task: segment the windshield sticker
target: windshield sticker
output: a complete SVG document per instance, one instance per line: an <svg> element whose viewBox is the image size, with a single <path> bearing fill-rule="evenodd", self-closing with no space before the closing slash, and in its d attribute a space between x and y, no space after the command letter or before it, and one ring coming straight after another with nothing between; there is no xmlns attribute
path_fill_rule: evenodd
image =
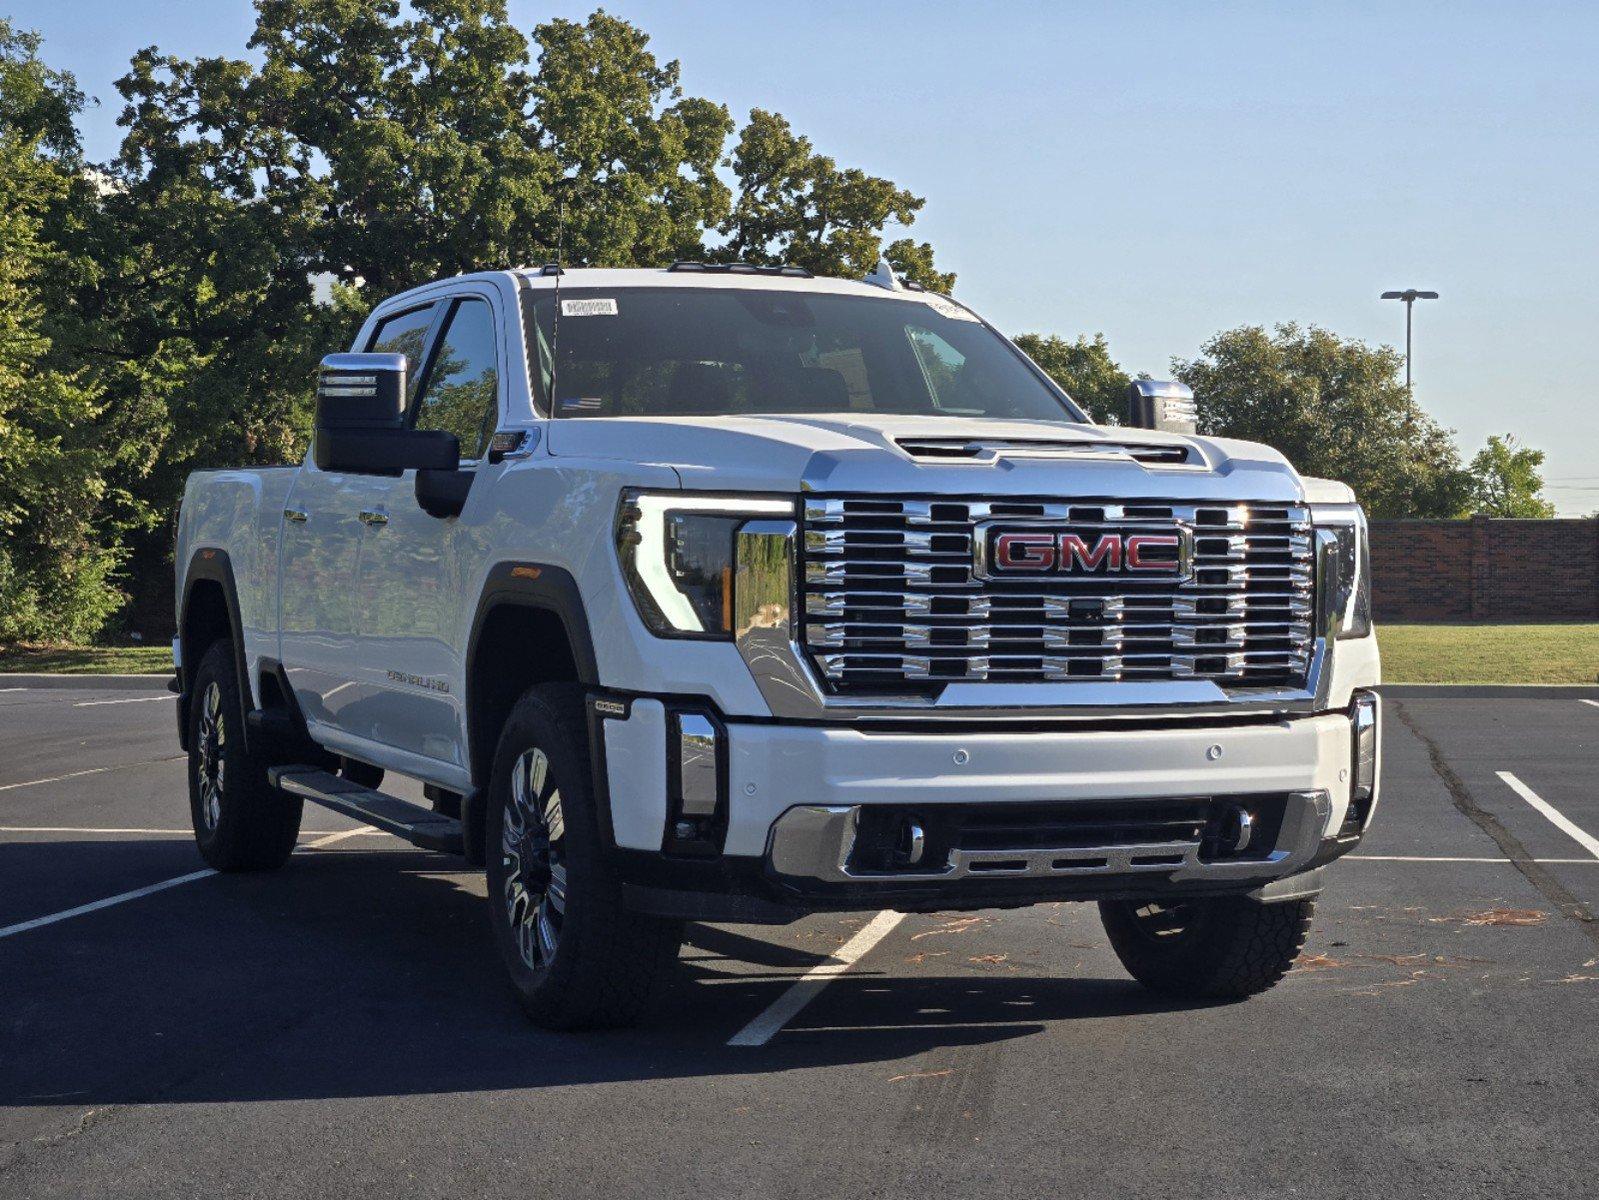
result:
<svg viewBox="0 0 1599 1200"><path fill-rule="evenodd" d="M979 318L960 305L940 297L933 297L926 300L927 305L943 316L953 319L976 323L980 323Z"/></svg>
<svg viewBox="0 0 1599 1200"><path fill-rule="evenodd" d="M563 299L560 310L562 316L571 317L614 316L619 314L618 303L615 298L593 298L589 299Z"/></svg>
<svg viewBox="0 0 1599 1200"><path fill-rule="evenodd" d="M562 411L575 412L598 411L603 408L604 400L600 397L569 397L560 399L559 404Z"/></svg>

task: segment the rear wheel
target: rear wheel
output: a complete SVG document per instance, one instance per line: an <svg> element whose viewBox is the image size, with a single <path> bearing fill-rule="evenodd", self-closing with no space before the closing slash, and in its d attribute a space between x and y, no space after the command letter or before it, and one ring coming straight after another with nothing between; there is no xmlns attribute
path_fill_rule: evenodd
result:
<svg viewBox="0 0 1599 1200"><path fill-rule="evenodd" d="M272 788L266 773L270 762L246 747L243 735L244 706L231 643L219 640L208 649L196 671L189 715L188 780L192 823L199 851L210 866L221 871L271 870L281 865L295 849L303 803Z"/></svg>
<svg viewBox="0 0 1599 1200"><path fill-rule="evenodd" d="M1237 999L1260 993L1275 985L1293 965L1304 943L1314 910L1313 898L1264 905L1243 897L1231 896L1167 902L1147 901L1104 901L1099 904L1103 924L1118 958L1134 978L1156 992L1184 998Z"/></svg>
<svg viewBox="0 0 1599 1200"><path fill-rule="evenodd" d="M621 887L603 849L591 783L581 687L551 684L528 689L508 716L497 750L486 805L486 867L491 927L522 1008L541 1026L564 1029L618 1026L636 1022L674 963L681 940L681 924L627 912L621 904Z"/></svg>

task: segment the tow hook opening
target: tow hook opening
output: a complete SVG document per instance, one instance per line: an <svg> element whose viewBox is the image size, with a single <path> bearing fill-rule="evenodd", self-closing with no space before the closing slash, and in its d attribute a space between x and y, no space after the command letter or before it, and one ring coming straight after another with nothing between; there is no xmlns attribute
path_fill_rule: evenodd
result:
<svg viewBox="0 0 1599 1200"><path fill-rule="evenodd" d="M948 845L935 845L929 840L928 822L918 811L893 808L877 810L866 808L860 812L854 844L850 856L850 868L855 871L879 873L933 869L948 863Z"/></svg>

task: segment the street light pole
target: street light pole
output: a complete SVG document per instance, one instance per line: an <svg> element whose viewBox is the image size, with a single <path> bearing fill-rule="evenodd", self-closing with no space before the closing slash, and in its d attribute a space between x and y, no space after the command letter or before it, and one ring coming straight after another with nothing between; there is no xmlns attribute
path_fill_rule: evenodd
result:
<svg viewBox="0 0 1599 1200"><path fill-rule="evenodd" d="M1387 300L1401 300L1405 303L1406 317L1406 344L1405 355L1407 392L1411 390L1412 376L1412 314L1414 302L1419 299L1439 299L1439 292L1411 288L1401 291L1385 291L1380 298Z"/></svg>

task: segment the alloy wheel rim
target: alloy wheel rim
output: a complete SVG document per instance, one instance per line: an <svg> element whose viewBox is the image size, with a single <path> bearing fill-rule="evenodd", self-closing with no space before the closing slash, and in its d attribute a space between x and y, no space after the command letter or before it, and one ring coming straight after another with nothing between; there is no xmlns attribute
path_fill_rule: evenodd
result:
<svg viewBox="0 0 1599 1200"><path fill-rule="evenodd" d="M208 831L214 830L220 820L225 771L226 724L219 685L213 680L202 695L198 732L200 813L204 828Z"/></svg>
<svg viewBox="0 0 1599 1200"><path fill-rule="evenodd" d="M564 919L567 893L567 874L564 850L564 822L560 794L544 751L535 747L520 755L512 768L510 792L505 803L502 838L502 863L504 870L504 904L509 928L523 962L532 970L548 965L556 952Z"/></svg>

